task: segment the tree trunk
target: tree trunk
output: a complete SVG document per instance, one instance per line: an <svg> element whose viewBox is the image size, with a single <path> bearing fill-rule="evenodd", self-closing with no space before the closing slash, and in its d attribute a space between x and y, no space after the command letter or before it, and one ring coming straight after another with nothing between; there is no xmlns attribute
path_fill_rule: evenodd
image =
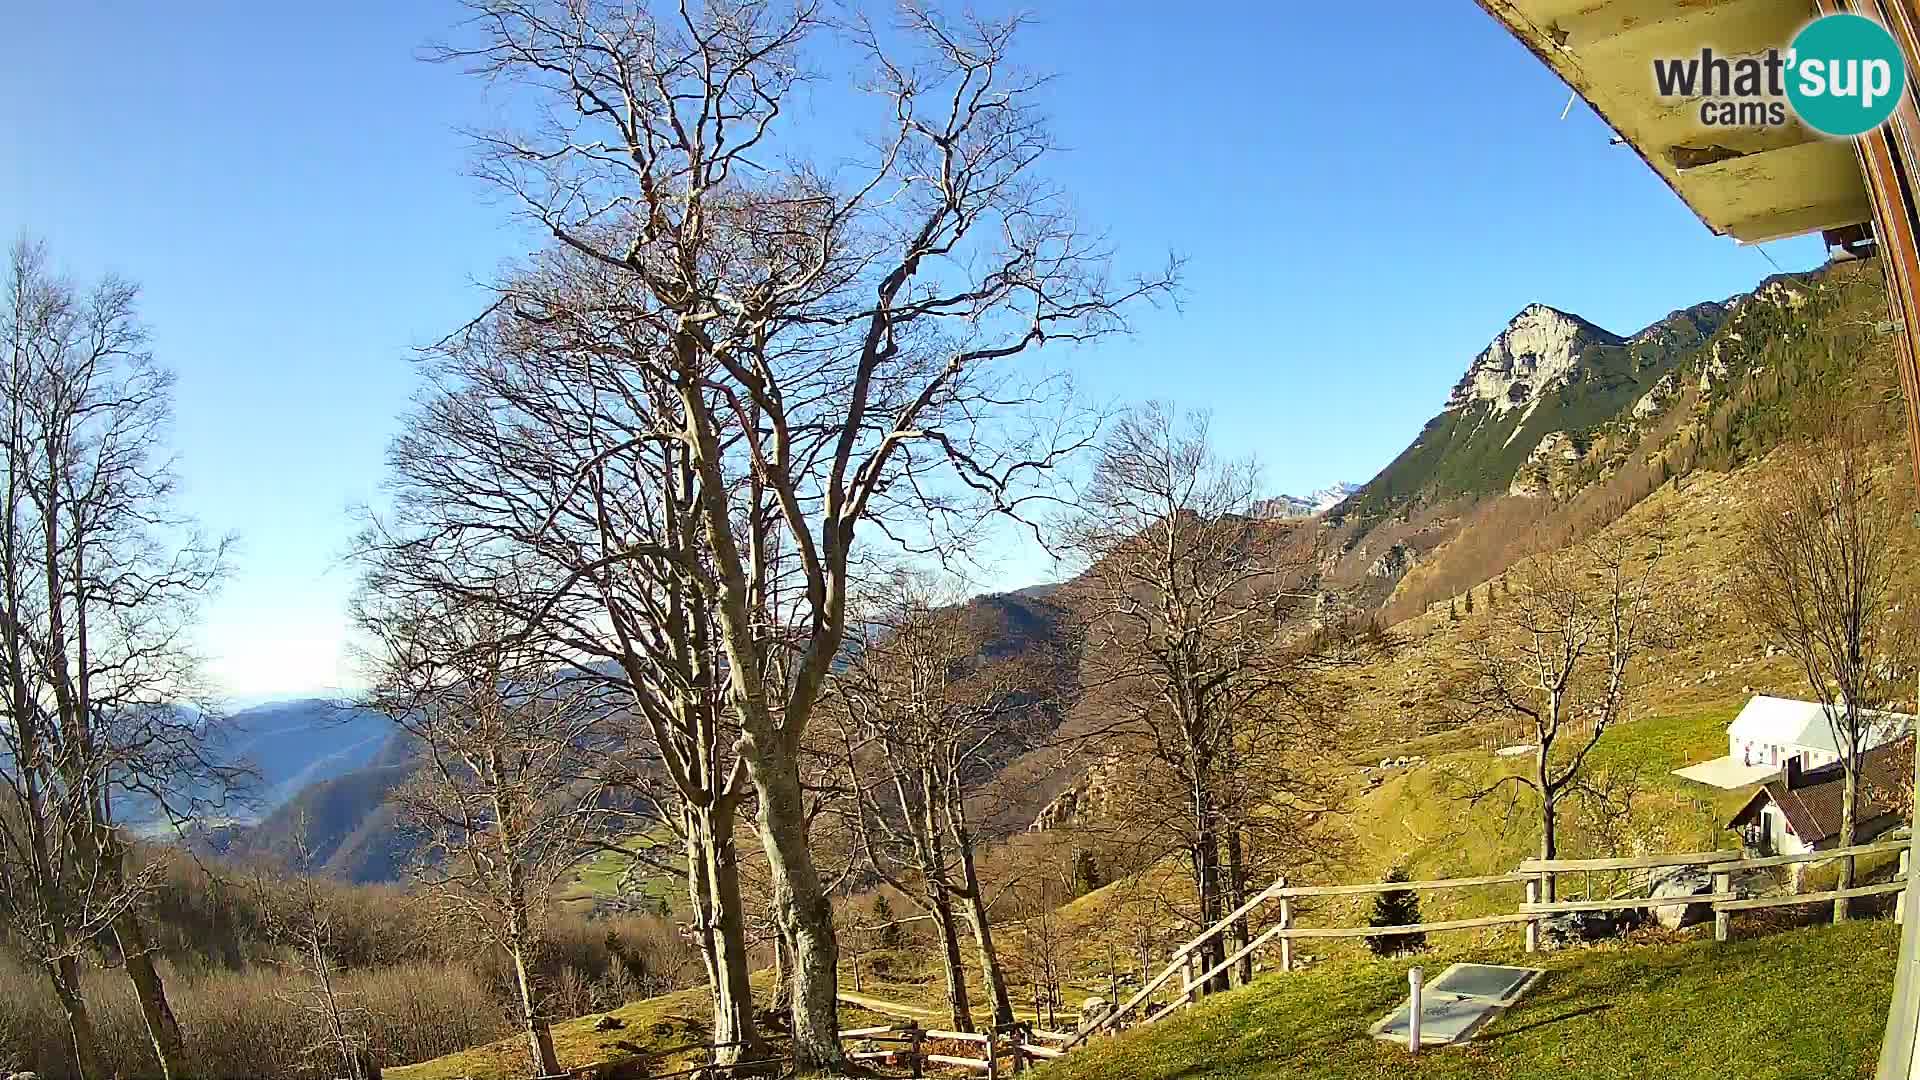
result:
<svg viewBox="0 0 1920 1080"><path fill-rule="evenodd" d="M715 1044L715 1064L728 1065L757 1053L758 1043L749 978L744 913L734 832L735 812L731 799L714 806L687 805L683 808L688 848L689 890L712 997L712 1040Z"/></svg>
<svg viewBox="0 0 1920 1080"><path fill-rule="evenodd" d="M1219 921L1224 911L1221 905L1221 881L1218 837L1215 830L1211 802L1202 786L1196 782L1193 795L1196 830L1190 856L1199 906L1198 921L1203 932ZM1224 935L1214 935L1196 951L1203 972L1218 966L1226 956ZM1226 989L1226 973L1222 972L1208 981L1202 992L1211 993Z"/></svg>
<svg viewBox="0 0 1920 1080"><path fill-rule="evenodd" d="M1542 861L1555 859L1557 855L1557 793L1549 781L1550 772L1548 756L1551 740L1541 736L1536 753L1536 781L1541 800L1541 831L1539 857ZM1548 873L1541 875L1542 888L1539 902L1551 903L1556 901L1555 875Z"/></svg>
<svg viewBox="0 0 1920 1080"><path fill-rule="evenodd" d="M1241 910L1248 897L1248 889L1243 832L1239 826L1233 825L1228 829L1227 902L1233 910ZM1251 941L1248 917L1243 915L1234 921L1231 931L1232 951L1239 952ZM1253 957L1250 951L1237 965L1238 985L1245 986L1253 980Z"/></svg>
<svg viewBox="0 0 1920 1080"><path fill-rule="evenodd" d="M1557 814L1557 805L1552 801L1544 801L1542 807L1542 833L1539 850L1541 861L1549 861L1557 858L1557 838L1556 834ZM1556 903L1556 876L1550 872L1540 875L1541 884L1540 903Z"/></svg>
<svg viewBox="0 0 1920 1080"><path fill-rule="evenodd" d="M79 964L72 956L66 956L49 963L48 972L55 992L68 1023L74 1056L76 1073L79 1080L103 1080L105 1074L100 1061L97 1035L79 984Z"/></svg>
<svg viewBox="0 0 1920 1080"><path fill-rule="evenodd" d="M965 902L993 1013L992 1026L999 1028L1013 1024L1015 1019L1003 969L999 961L992 935L989 915L975 864L971 835L956 824L956 849L961 861Z"/></svg>
<svg viewBox="0 0 1920 1080"><path fill-rule="evenodd" d="M793 1001L791 967L791 949L784 932L776 925L773 940L774 958L772 988L769 1011L776 1015L790 1012Z"/></svg>
<svg viewBox="0 0 1920 1080"><path fill-rule="evenodd" d="M160 1075L167 1080L180 1080L187 1076L184 1047L176 1017L171 1009L142 927L135 913L129 909L114 920L113 931L128 976L134 987L136 996L160 1069Z"/></svg>
<svg viewBox="0 0 1920 1080"><path fill-rule="evenodd" d="M928 905L941 937L947 991L951 1012L951 1021L955 1030L969 1032L975 1029L952 901L945 886L935 878L927 881Z"/></svg>
<svg viewBox="0 0 1920 1080"><path fill-rule="evenodd" d="M1849 755L1843 774L1843 794L1841 828L1838 844L1842 847L1852 846L1856 841L1858 781L1858 761L1856 755ZM1849 856L1842 859L1839 871L1838 888L1843 890L1853 887L1855 860ZM1843 896L1833 901L1833 919L1835 923L1847 921L1849 911L1849 899Z"/></svg>
<svg viewBox="0 0 1920 1080"><path fill-rule="evenodd" d="M794 1063L798 1072L838 1068L844 1059L838 1036L838 950L831 905L820 883L809 846L807 820L796 752L789 746L770 746L751 736L742 740L739 748L759 795L759 824L772 882L777 920L791 950L792 1005L791 1010Z"/></svg>
<svg viewBox="0 0 1920 1080"><path fill-rule="evenodd" d="M515 938L510 948L518 998L532 1063L538 1076L553 1076L559 1073L559 1065L553 1048L549 1022L539 1014L530 971L526 959L526 949L516 929Z"/></svg>

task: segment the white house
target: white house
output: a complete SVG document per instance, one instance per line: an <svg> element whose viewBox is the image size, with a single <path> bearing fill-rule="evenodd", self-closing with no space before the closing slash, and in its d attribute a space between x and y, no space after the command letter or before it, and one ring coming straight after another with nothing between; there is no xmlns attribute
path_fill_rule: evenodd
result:
<svg viewBox="0 0 1920 1080"><path fill-rule="evenodd" d="M1829 711L1837 712L1817 703L1760 695L1751 699L1728 727L1728 756L1746 766L1763 766L1776 770L1785 768L1788 761L1796 759L1803 770L1810 770L1840 761L1841 749ZM1912 715L1869 711L1860 749L1866 752L1913 731Z"/></svg>
<svg viewBox="0 0 1920 1080"><path fill-rule="evenodd" d="M1745 848L1760 855L1799 854L1837 846L1841 830L1844 804L1844 769L1837 763L1803 771L1797 758L1788 758L1786 768L1768 778L1726 826L1740 834ZM1884 744L1861 755L1862 785L1855 839L1865 843L1901 822L1892 794L1910 784L1910 743Z"/></svg>
<svg viewBox="0 0 1920 1080"><path fill-rule="evenodd" d="M1791 762L1808 772L1840 761L1840 746L1826 708L1818 703L1762 695L1753 697L1727 728L1728 750L1727 755L1674 770L1678 776L1729 791L1758 783L1785 770ZM1915 717L1905 714L1876 711L1869 713L1860 748L1865 753L1913 732Z"/></svg>

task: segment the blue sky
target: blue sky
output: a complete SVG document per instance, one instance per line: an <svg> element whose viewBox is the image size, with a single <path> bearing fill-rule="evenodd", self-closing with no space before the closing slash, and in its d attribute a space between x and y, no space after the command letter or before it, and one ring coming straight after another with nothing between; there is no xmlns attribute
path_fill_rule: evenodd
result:
<svg viewBox="0 0 1920 1080"><path fill-rule="evenodd" d="M1172 249L1188 258L1182 308L1142 314L1134 335L1068 357L1083 387L1108 400L1160 398L1210 410L1225 448L1260 458L1273 491L1304 492L1338 479L1367 480L1414 436L1475 353L1527 302L1543 301L1628 333L1674 308L1748 288L1774 268L1763 253L1713 236L1581 105L1561 120L1568 90L1469 0L1408 0L1372 6L1047 1L1024 43L1025 63L1059 73L1048 102L1064 152L1049 170L1130 263L1152 265ZM349 507L376 497L384 447L415 384L409 355L475 312L481 279L532 241L466 169L467 147L455 127L494 118L502 103L457 70L415 59L462 16L457 4L423 1L309 6L234 3L29 5L8 17L8 63L0 69L0 229L45 237L62 265L85 276L110 269L141 281L158 356L180 374L176 439L188 511L241 539L234 577L207 610L202 636L213 674L236 697L288 693L352 682L342 656ZM1011 555L992 584L1010 588L1047 577L1045 560ZM1800 270L1821 259L1817 243L1801 240L1767 246L1780 267Z"/></svg>

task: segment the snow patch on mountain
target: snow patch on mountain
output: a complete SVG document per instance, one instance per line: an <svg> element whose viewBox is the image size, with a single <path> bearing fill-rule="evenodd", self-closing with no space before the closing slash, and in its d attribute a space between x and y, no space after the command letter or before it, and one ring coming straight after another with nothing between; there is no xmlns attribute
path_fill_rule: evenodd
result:
<svg viewBox="0 0 1920 1080"><path fill-rule="evenodd" d="M1284 494L1262 501L1256 510L1263 516L1289 518L1316 516L1332 509L1361 488L1361 484L1341 481L1315 491L1306 496Z"/></svg>

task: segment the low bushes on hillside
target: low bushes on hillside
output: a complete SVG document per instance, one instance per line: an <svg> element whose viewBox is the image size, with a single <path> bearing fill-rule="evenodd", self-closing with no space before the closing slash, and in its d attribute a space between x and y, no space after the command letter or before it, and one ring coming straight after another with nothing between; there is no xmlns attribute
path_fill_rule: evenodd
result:
<svg viewBox="0 0 1920 1080"><path fill-rule="evenodd" d="M356 886L235 867L204 867L174 853L148 852L167 863L148 910L167 988L195 1075L212 1078L340 1075L339 1061L324 1037L324 1018L297 947L283 933L310 904L326 922L338 1003L371 1055L382 1066L423 1060L510 1035L507 1008L513 978L504 957L400 888ZM698 956L666 920L644 914L598 919L558 908L551 912L534 962L551 1014L564 1019L695 984L703 977ZM74 1076L66 1023L43 973L23 966L0 940L0 1075L25 1070L53 1080ZM86 973L84 992L99 1031L103 1063L113 1076L148 1077L157 1065L128 981L121 972L96 968Z"/></svg>
<svg viewBox="0 0 1920 1080"><path fill-rule="evenodd" d="M198 1075L212 1078L329 1076L338 1074L337 1061L327 1055L322 1018L300 997L304 984L296 972L263 967L240 971L167 972L170 1001L180 1022L188 1057ZM375 1060L392 1064L429 1058L508 1034L508 1024L496 1000L477 973L448 964L405 964L341 975L339 999L356 1013ZM27 1070L49 1080L74 1077L65 1021L42 976L0 957L0 1072ZM117 972L92 971L83 984L97 1026L103 1063L113 1076L138 1077L154 1073L153 1052L127 980Z"/></svg>

